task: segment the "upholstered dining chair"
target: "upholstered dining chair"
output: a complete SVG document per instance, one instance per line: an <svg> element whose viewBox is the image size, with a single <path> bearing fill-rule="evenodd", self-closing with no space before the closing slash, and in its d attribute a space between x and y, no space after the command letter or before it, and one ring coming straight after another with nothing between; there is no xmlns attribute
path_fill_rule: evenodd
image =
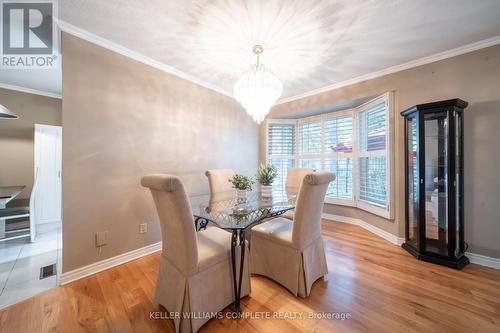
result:
<svg viewBox="0 0 500 333"><path fill-rule="evenodd" d="M287 175L285 185L285 189L287 193L293 195L297 195L299 191L300 186L305 176L310 173L314 172L314 170L309 168L289 168L287 171ZM294 214L294 210L290 210L283 214L282 216L289 219L293 220Z"/></svg>
<svg viewBox="0 0 500 333"><path fill-rule="evenodd" d="M210 319L199 316L183 316L183 313L215 313L223 309L234 301L234 296L230 248L231 244L231 234L215 227L209 227L205 230L196 232L191 208L183 185L179 178L171 175L153 174L142 177L141 182L142 186L150 188L159 217L162 237L162 252L160 258L160 267L157 282L155 296L156 301L170 312L181 314L174 317L175 332L195 332L206 322ZM247 264L244 268L241 296L249 294L249 268Z"/></svg>
<svg viewBox="0 0 500 333"><path fill-rule="evenodd" d="M251 263L251 273L263 275L279 283L288 289L296 296L305 297L309 296L312 285L317 279L325 275L328 271L321 232L321 220L324 200L328 184L335 179L335 174L327 172L309 173L304 178L297 197L295 213L293 222L288 219L279 217L252 228Z"/></svg>
<svg viewBox="0 0 500 333"><path fill-rule="evenodd" d="M235 174L234 170L230 169L211 169L213 170L208 170L204 173L208 177L210 192L212 193L223 192L233 190L232 185L228 180L234 176Z"/></svg>

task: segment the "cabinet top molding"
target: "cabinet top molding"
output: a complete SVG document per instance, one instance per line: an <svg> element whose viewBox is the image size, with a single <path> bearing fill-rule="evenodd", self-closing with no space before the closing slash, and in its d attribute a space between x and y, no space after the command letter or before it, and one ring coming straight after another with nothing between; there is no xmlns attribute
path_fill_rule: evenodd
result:
<svg viewBox="0 0 500 333"><path fill-rule="evenodd" d="M420 104L413 106L401 112L402 117L403 116L407 116L407 115L417 111L430 109L445 108L456 107L461 109L465 109L468 105L468 102L462 100L458 98L447 100L432 102L430 103Z"/></svg>

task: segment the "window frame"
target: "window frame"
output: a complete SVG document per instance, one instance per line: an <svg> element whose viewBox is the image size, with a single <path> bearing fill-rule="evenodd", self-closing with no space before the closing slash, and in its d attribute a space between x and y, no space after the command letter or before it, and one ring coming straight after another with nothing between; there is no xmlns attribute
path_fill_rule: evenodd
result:
<svg viewBox="0 0 500 333"><path fill-rule="evenodd" d="M351 200L345 199L340 199L332 197L325 197L325 203L331 204L335 204L354 207L356 206L355 197L354 179L355 175L356 161L355 149L356 143L356 131L354 117L354 109L347 109L302 118L296 119L297 127L296 137L298 149L299 143L298 144L299 137L299 124L319 120L321 129L321 148L319 154L312 154L308 153L304 154L300 154L300 150L296 149L296 160L295 165L300 167L300 160L309 159L317 159L321 161L321 170L325 169L325 159L333 160L344 157L347 158L351 158L353 171L352 198ZM352 153L329 153L325 152L325 144L325 121L332 118L343 116L348 115L352 117L352 122L353 126L352 131Z"/></svg>
<svg viewBox="0 0 500 333"><path fill-rule="evenodd" d="M356 165L357 163L356 173L358 178L354 185L356 188L356 206L361 209L379 216L389 219L394 219L394 182L393 180L394 176L394 124L394 97L392 92L388 92L361 105L356 108L356 128L359 123L359 113L369 109L383 102L386 104L386 117L385 122L386 132L385 151L364 152L360 153L358 148L356 149L357 155ZM386 156L386 186L387 192L386 207L382 207L379 205L362 200L359 197L360 189L359 176L360 178L359 165L359 157L374 157L377 156Z"/></svg>
<svg viewBox="0 0 500 333"><path fill-rule="evenodd" d="M394 188L394 115L394 96L393 92L387 92L357 107L349 109L330 112L296 119L266 119L265 124L266 137L265 146L265 162L267 163L272 159L293 159L295 167L299 167L301 159L319 159L321 162L321 167L323 171L326 165L325 160L335 160L343 157L352 159L352 200L329 197L325 197L325 203L352 207L356 207L379 216L389 219L394 219L394 201L395 197ZM386 156L386 183L387 195L385 208L359 199L359 156ZM386 104L386 117L385 121L386 131L386 146L385 151L363 152L360 155L358 144L358 135L359 113L379 104L383 102ZM352 118L352 153L341 153L325 152L325 120L349 114ZM295 132L294 155L269 155L268 138L270 124L293 124ZM319 154L315 153L300 154L299 137L299 124L307 122L314 121L320 120L321 142L321 149Z"/></svg>

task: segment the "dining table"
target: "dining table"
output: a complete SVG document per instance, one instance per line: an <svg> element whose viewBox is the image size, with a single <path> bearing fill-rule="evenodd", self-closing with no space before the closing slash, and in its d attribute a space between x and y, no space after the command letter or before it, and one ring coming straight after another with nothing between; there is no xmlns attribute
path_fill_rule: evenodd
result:
<svg viewBox="0 0 500 333"><path fill-rule="evenodd" d="M245 256L245 243L246 235L252 227L260 223L264 220L284 213L295 208L294 201L295 195L288 194L284 191L274 191L271 196L264 194L259 191L250 191L246 192L244 197L240 197L236 191L228 191L203 195L197 195L189 197L194 219L195 227L197 231L206 229L209 224L227 231L231 233L231 257L233 286L235 295L234 300L235 312L238 316L241 315L241 305L240 300L242 280ZM238 267L237 267L236 253L239 246L240 258Z"/></svg>

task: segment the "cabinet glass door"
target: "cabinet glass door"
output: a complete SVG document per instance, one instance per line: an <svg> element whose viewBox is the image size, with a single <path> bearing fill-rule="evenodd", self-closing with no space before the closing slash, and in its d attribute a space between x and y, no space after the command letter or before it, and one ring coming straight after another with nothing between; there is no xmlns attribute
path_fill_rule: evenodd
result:
<svg viewBox="0 0 500 333"><path fill-rule="evenodd" d="M419 160L418 137L418 118L414 116L407 118L407 133L407 164L408 168L407 172L408 192L408 224L407 243L416 249L418 249L419 239L419 181Z"/></svg>
<svg viewBox="0 0 500 333"><path fill-rule="evenodd" d="M448 112L427 113L424 116L424 134L425 156L425 173L424 177L425 181L425 219L421 222L425 224L425 251L444 255L448 255L448 250L449 232L447 223L448 219L448 147Z"/></svg>

